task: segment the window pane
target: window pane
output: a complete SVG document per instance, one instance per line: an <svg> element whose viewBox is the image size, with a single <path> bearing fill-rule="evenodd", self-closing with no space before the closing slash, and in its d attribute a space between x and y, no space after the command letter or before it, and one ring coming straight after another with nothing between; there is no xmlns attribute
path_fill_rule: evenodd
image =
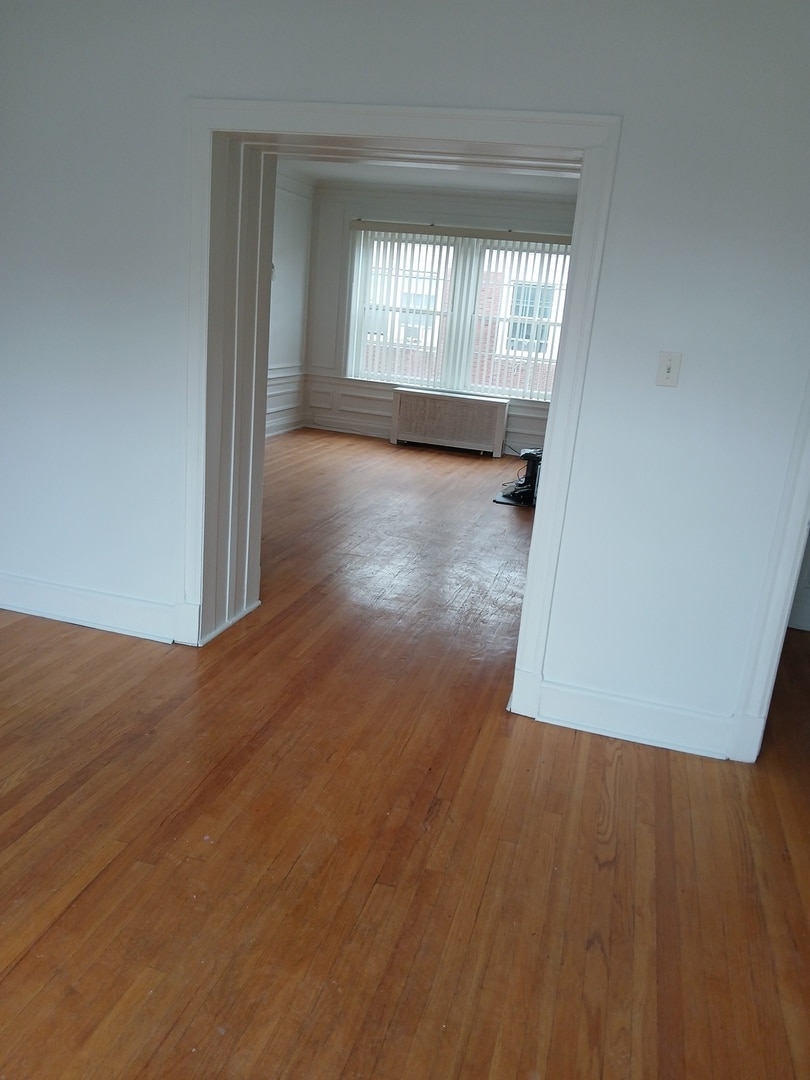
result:
<svg viewBox="0 0 810 1080"><path fill-rule="evenodd" d="M349 370L356 377L421 385L436 384L441 378L444 326L446 319L453 250L447 243L426 241L406 234L372 234L361 234L360 266L356 265L354 321L354 351Z"/></svg>
<svg viewBox="0 0 810 1080"><path fill-rule="evenodd" d="M348 373L355 377L412 385L545 400L550 398L563 316L569 254L569 245L510 240L483 240L475 238L362 229L354 233L354 269Z"/></svg>
<svg viewBox="0 0 810 1080"><path fill-rule="evenodd" d="M543 400L550 398L562 324L568 264L568 246L559 245L500 244L487 250L481 296L477 313L478 322L470 388L479 393L487 392Z"/></svg>

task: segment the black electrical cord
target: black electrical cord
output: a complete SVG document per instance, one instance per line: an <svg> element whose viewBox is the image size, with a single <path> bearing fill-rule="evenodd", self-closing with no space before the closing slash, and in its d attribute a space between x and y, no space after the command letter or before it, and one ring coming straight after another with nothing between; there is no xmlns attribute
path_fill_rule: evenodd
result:
<svg viewBox="0 0 810 1080"><path fill-rule="evenodd" d="M506 489L508 487L512 487L517 483L518 487L525 481L527 466L522 469L519 469L516 475L516 481L510 481L502 484L502 489Z"/></svg>

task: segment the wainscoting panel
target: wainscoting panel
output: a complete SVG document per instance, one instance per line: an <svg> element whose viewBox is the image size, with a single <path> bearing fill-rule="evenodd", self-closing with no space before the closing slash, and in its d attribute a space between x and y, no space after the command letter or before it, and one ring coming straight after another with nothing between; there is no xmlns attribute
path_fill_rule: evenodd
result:
<svg viewBox="0 0 810 1080"><path fill-rule="evenodd" d="M544 402L530 402L513 399L510 403L507 419L504 453L519 453L526 448L540 448L544 446L549 404Z"/></svg>
<svg viewBox="0 0 810 1080"><path fill-rule="evenodd" d="M281 374L272 373L268 376L267 391L266 436L270 436L297 429L303 426L303 376L297 372Z"/></svg>
<svg viewBox="0 0 810 1080"><path fill-rule="evenodd" d="M303 426L390 439L394 385L310 374L305 377L303 416ZM509 405L504 453L519 454L523 448L543 446L549 403L514 400Z"/></svg>
<svg viewBox="0 0 810 1080"><path fill-rule="evenodd" d="M390 433L393 387L389 385L334 377L309 375L306 379L304 418L305 425L309 427L388 439Z"/></svg>

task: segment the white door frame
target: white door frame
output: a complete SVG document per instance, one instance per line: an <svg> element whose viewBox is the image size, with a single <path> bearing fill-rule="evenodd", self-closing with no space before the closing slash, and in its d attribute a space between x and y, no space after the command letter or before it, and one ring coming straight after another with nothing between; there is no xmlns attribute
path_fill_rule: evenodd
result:
<svg viewBox="0 0 810 1080"><path fill-rule="evenodd" d="M192 349L189 356L186 570L186 596L195 596L199 612L196 644L204 643L259 604L262 488L276 163L276 156L230 135L216 132L209 139L207 228L194 255L204 279L204 325L192 317Z"/></svg>
<svg viewBox="0 0 810 1080"><path fill-rule="evenodd" d="M620 131L618 117L471 110L233 101L194 101L190 107L191 177L191 269L185 569L185 597L201 606L199 644L216 634L258 604L258 549L245 538L254 537L261 514L260 498L242 499L240 491L260 467L261 445L255 434L255 418L267 348L256 332L243 364L250 377L240 377L240 362L234 360L232 319L245 293L251 296L247 321L256 330L264 317L262 289L269 299L269 282L258 283L261 267L255 252L267 250L270 169L262 164L275 155L351 160L364 159L536 171L550 164L577 163L581 170L573 237L566 321L547 432L542 479L544 515L535 528L530 555L512 708L536 716L536 678L542 664L562 534ZM240 257L245 244L250 244L250 259Z"/></svg>

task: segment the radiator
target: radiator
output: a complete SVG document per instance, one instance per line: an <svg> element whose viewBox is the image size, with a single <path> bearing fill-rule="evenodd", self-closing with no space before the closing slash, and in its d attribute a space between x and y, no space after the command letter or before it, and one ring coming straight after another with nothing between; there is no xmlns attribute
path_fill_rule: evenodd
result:
<svg viewBox="0 0 810 1080"><path fill-rule="evenodd" d="M391 443L414 442L491 452L494 457L501 457L503 448L509 399L465 395L447 392L429 391L407 388L396 388L393 397Z"/></svg>

